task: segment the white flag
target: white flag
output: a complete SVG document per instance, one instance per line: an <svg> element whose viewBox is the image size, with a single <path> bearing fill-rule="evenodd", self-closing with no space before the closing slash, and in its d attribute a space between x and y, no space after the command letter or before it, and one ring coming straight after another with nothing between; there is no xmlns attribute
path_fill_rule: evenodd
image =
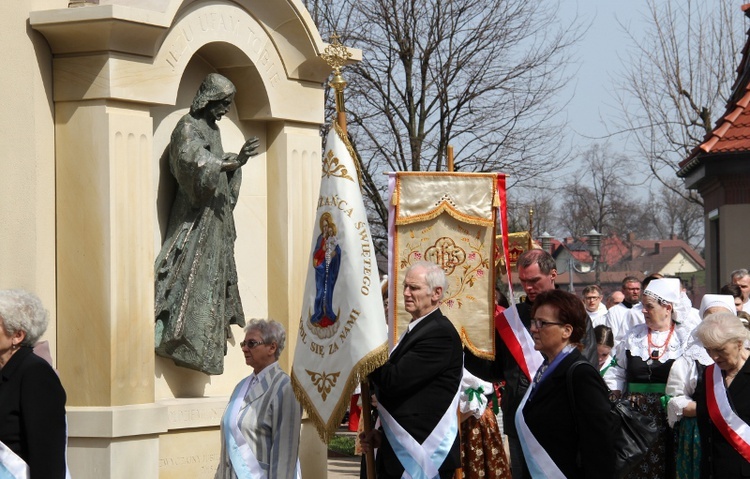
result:
<svg viewBox="0 0 750 479"><path fill-rule="evenodd" d="M337 429L350 403L351 396L359 381L387 360L386 323L376 259L354 159L354 152L343 131L334 123L327 138L322 164L322 177L300 321L299 333L292 370L292 377L295 394L313 421L323 441L327 442Z"/></svg>

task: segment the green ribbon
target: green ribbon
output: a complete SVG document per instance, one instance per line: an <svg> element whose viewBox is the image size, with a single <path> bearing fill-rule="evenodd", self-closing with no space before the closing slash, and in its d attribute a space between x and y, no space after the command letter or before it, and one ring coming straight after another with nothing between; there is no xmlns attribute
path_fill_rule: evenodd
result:
<svg viewBox="0 0 750 479"><path fill-rule="evenodd" d="M479 400L480 404L484 402L482 400L484 395L482 386L477 387L476 389L472 388L467 388L466 390L466 394L469 402L470 402L475 399Z"/></svg>
<svg viewBox="0 0 750 479"><path fill-rule="evenodd" d="M600 371L600 375L603 376L604 376L608 369L609 369L614 366L616 366L618 365L617 361L615 357L613 357L609 364L604 368Z"/></svg>
<svg viewBox="0 0 750 479"><path fill-rule="evenodd" d="M492 401L492 410L496 416L499 412L499 399L496 393L493 390L493 393L488 397L488 401Z"/></svg>
<svg viewBox="0 0 750 479"><path fill-rule="evenodd" d="M669 401L669 400L673 397L668 395L664 395L660 397L661 403L663 408L666 409Z"/></svg>

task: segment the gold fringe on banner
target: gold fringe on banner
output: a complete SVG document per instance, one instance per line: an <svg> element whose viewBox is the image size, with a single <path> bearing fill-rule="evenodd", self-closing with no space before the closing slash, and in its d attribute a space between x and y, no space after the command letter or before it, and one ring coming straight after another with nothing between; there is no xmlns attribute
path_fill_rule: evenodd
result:
<svg viewBox="0 0 750 479"><path fill-rule="evenodd" d="M430 205L425 204L420 206L421 212L405 211L401 204L400 197L404 188L402 183L414 178L447 178L454 177L459 178L463 181L469 178L484 179L490 188L494 207L499 206L499 198L497 190L496 181L492 180L493 175L482 173L401 172L396 176L396 183L393 194L392 203L396 208L395 224L401 226L431 220L445 213L464 223L485 227L490 227L494 225L494 216L492 211L476 211L484 214L470 214L475 212L464 212L453 204L455 198L448 192L443 192L443 196Z"/></svg>
<svg viewBox="0 0 750 479"><path fill-rule="evenodd" d="M478 217L466 215L458 211L445 201L442 201L438 207L428 212L407 217L397 218L395 223L400 226L427 221L435 218L444 213L445 213L462 222L479 226L490 227L495 223L492 219L485 219Z"/></svg>
<svg viewBox="0 0 750 479"><path fill-rule="evenodd" d="M293 388L296 396L314 424L322 441L327 445L334 436L350 403L351 397L358 384L376 369L385 363L389 356L387 343L367 354L355 365L346 381L341 398L335 408L328 423L324 423L310 399L307 393L298 381L293 370L291 376Z"/></svg>
<svg viewBox="0 0 750 479"><path fill-rule="evenodd" d="M463 345L471 351L474 355L483 359L492 360L496 359L494 354L495 348L494 334L492 334L492 350L488 351L483 349L478 348L471 342L465 329L461 327L460 335Z"/></svg>

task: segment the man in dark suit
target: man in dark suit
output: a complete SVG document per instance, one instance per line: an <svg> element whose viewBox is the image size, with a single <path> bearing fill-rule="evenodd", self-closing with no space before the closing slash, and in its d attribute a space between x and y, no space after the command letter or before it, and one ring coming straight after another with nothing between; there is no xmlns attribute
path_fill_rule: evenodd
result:
<svg viewBox="0 0 750 479"><path fill-rule="evenodd" d="M364 448L379 447L376 462L377 478L382 479L400 479L406 469L415 478L420 470L428 477L450 478L460 465L459 439L457 433L457 400L462 373L462 342L454 326L442 313L438 306L447 284L443 269L433 263L419 262L407 269L404 281L404 305L412 320L407 331L392 352L388 361L369 376L375 386L383 431L372 432L363 442Z"/></svg>

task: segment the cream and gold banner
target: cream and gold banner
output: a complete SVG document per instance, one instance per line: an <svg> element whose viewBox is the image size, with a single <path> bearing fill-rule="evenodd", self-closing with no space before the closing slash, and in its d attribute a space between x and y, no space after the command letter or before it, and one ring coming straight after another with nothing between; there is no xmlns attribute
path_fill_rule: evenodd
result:
<svg viewBox="0 0 750 479"><path fill-rule="evenodd" d="M400 172L391 175L389 185L391 194L389 261L389 306L394 313L390 319L390 342L394 343L412 318L404 309L401 289L405 270L413 263L424 260L433 262L441 266L447 275L448 287L441 304L441 310L455 325L464 342L475 354L485 357L494 357L494 263L496 211L499 204L496 174L468 173Z"/></svg>

